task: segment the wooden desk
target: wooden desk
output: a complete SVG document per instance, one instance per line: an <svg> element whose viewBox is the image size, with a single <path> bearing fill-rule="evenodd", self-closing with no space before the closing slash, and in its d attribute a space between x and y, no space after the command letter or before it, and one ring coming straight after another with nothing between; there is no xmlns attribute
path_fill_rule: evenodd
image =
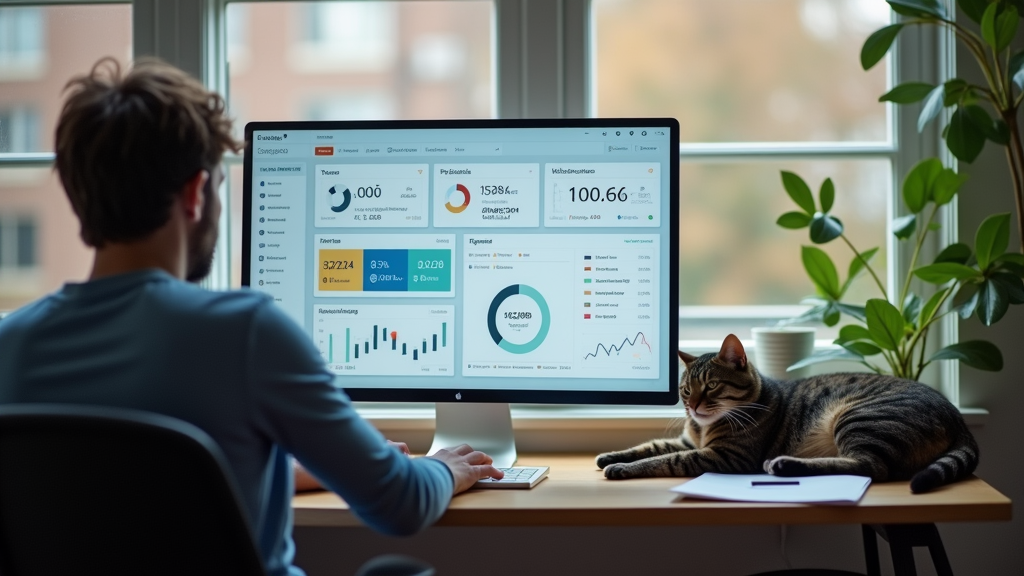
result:
<svg viewBox="0 0 1024 576"><path fill-rule="evenodd" d="M661 478L608 481L595 466L593 455L541 455L520 457L519 465L546 465L551 467L550 476L531 490L473 490L455 498L436 526L620 526L834 524L915 524L945 522L1006 521L1011 520L1011 501L979 478L974 478L921 495L911 495L907 482L872 484L858 506L832 506L714 502L685 499L668 489L686 480L681 478ZM295 526L361 526L340 498L328 491L298 495L293 500Z"/></svg>
<svg viewBox="0 0 1024 576"><path fill-rule="evenodd" d="M596 467L593 455L541 455L520 457L519 465L549 465L550 476L531 490L476 489L456 497L436 526L627 526L861 524L868 576L881 576L876 533L888 541L896 576L916 576L912 547L928 546L938 576L953 576L935 522L1010 521L1011 501L979 478L973 478L921 495L911 495L907 481L872 485L857 506L835 506L717 502L686 499L668 490L686 479L662 478L608 481ZM361 527L342 500L328 491L298 495L293 500L295 526Z"/></svg>

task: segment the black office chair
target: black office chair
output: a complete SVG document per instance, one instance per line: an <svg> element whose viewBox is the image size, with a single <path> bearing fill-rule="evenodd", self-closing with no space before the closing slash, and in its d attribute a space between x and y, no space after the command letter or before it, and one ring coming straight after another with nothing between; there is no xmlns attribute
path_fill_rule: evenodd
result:
<svg viewBox="0 0 1024 576"><path fill-rule="evenodd" d="M92 576L205 574L255 576L266 574L225 460L219 446L202 430L178 419L142 411L106 407L58 404L0 405L0 576L70 575ZM403 555L384 555L369 559L358 571L356 576L434 576L433 566Z"/></svg>
<svg viewBox="0 0 1024 576"><path fill-rule="evenodd" d="M262 576L265 572L221 450L205 432L177 419L139 411L102 407L52 404L0 405L0 575L23 576L60 574L117 576L203 574Z"/></svg>

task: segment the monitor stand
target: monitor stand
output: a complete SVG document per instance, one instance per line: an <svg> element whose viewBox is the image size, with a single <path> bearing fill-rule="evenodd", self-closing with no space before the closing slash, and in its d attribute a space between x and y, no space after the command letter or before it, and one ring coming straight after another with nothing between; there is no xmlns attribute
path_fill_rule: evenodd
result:
<svg viewBox="0 0 1024 576"><path fill-rule="evenodd" d="M432 454L440 449L453 447L462 444L467 444L474 449L492 456L494 467L505 468L513 466L517 459L517 454L509 405L505 403L448 403L440 402L436 404L435 433L432 445L428 454Z"/></svg>

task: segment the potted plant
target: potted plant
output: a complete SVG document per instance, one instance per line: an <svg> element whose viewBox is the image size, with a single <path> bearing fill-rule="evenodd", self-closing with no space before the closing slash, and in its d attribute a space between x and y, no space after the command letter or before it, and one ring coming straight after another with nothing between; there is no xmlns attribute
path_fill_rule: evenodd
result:
<svg viewBox="0 0 1024 576"><path fill-rule="evenodd" d="M818 294L804 301L814 307L790 322L821 321L833 327L844 314L856 321L841 327L836 343L841 348L821 351L790 367L791 371L822 361L845 360L858 361L874 371L916 380L930 363L948 358L982 370L1001 370L1003 362L999 349L991 342L980 340L955 343L927 355L927 343L930 330L945 315L957 313L965 320L974 314L987 326L1001 320L1010 305L1024 303L1024 255L1006 251L1009 243L1010 213L994 214L978 227L973 249L963 242L948 245L927 265L918 265L927 236L938 229L936 218L939 209L953 200L965 180L934 157L916 164L902 184L902 198L909 214L893 221L893 233L900 241L913 242L913 253L908 273L897 294L890 294L878 273L872 268L871 261L879 248L857 249L845 235L841 220L831 213L836 190L830 178L820 186L817 202L805 181L793 172L782 172L783 187L800 209L780 215L776 224L787 229L808 228L811 243L823 244L840 239L851 249L852 257L844 280L829 255L815 246L802 246L802 262ZM866 272L880 293L862 305L843 301L852 282ZM916 277L930 287L924 294L914 293L912 283Z"/></svg>
<svg viewBox="0 0 1024 576"><path fill-rule="evenodd" d="M791 229L808 228L811 243L822 244L841 239L853 253L844 281L829 256L815 245L802 247L802 262L818 294L804 302L814 304L809 311L788 323L819 320L832 327L845 315L856 321L841 327L836 342L841 348L817 352L790 369L830 360L854 360L873 370L916 380L930 363L943 359L958 360L977 369L999 371L1003 363L1001 352L992 342L977 340L954 343L928 355L928 333L944 315L958 313L965 320L975 314L985 326L1001 320L1010 305L1024 303L1024 155L1017 115L1024 93L1024 51L1012 54L1010 45L1016 35L1024 0L957 0L961 13L980 26L980 35L955 20L940 0L885 0L902 19L871 34L862 47L860 58L865 71L882 60L901 31L912 25L931 25L949 29L976 60L987 85L976 85L957 77L937 85L913 81L901 83L878 99L901 105L924 101L918 120L919 132L947 107L953 110L942 135L949 150L960 162L971 163L979 156L987 140L1006 147L1007 160L1013 184L1020 248L1008 253L1011 218L1009 213L991 215L978 227L973 247L960 242L945 246L930 264L920 262L928 235L937 230L939 209L953 200L966 179L934 158L923 160L907 174L900 193L907 212L892 223L892 232L901 242L913 242L909 273L893 295L870 264L879 248L857 249L845 235L841 220L831 213L836 188L829 178L820 187L817 203L808 185L797 174L782 172L783 187L800 209L778 217L777 225ZM843 301L852 282L866 272L878 289L878 296L861 305ZM919 294L914 291L915 278L926 288Z"/></svg>

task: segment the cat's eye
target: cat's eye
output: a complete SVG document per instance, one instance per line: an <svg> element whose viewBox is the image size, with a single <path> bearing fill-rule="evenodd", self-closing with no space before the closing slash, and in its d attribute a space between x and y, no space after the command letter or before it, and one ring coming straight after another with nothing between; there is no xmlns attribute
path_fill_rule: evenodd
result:
<svg viewBox="0 0 1024 576"><path fill-rule="evenodd" d="M684 395L689 395L691 392L690 388L687 386L685 387L684 387L682 391Z"/></svg>
<svg viewBox="0 0 1024 576"><path fill-rule="evenodd" d="M714 381L708 383L707 387L709 390L713 390L718 387L718 382Z"/></svg>

